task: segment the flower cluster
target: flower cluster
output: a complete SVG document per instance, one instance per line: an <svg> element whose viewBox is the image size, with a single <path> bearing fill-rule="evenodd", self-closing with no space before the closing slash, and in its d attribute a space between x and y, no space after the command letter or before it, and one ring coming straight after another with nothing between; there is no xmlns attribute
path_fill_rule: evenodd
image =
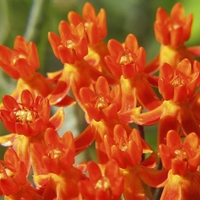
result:
<svg viewBox="0 0 200 200"><path fill-rule="evenodd" d="M5 127L11 133L0 137L0 144L7 147L4 157L0 162L0 195L4 195L6 200L85 200L134 200L158 199L165 200L177 200L200 199L200 93L198 89L200 85L200 63L197 59L200 54L200 46L188 47L184 44L190 37L193 18L192 14L185 16L183 6L177 2L172 9L170 15L162 8L158 8L154 25L155 36L161 46L157 56L150 62L146 63L146 50L140 46L135 35L129 33L122 44L114 39L104 42L107 32L105 9L101 9L97 15L91 3L86 3L83 8L82 16L72 10L68 15L68 21L61 21L59 25L59 35L52 32L48 32L48 38L55 56L63 63L63 69L49 73L45 76L36 71L40 65L36 46L33 42L27 43L23 37L17 36L12 50L0 44L0 68L12 78L17 80L17 85L12 94L4 96L0 107L0 118ZM75 104L79 105L85 114L85 119L88 125L76 138L70 130L66 130L62 137L57 133L64 123L65 117L64 108ZM158 125L156 152L145 139L143 126ZM87 150L94 142L97 160L84 160L80 163L75 162L77 155ZM59 108L52 116L50 111L53 106Z"/></svg>

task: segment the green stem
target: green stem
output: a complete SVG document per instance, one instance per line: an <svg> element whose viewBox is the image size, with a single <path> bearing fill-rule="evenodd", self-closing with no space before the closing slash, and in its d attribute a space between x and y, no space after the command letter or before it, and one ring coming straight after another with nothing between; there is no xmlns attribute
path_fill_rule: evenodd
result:
<svg viewBox="0 0 200 200"><path fill-rule="evenodd" d="M29 42L31 41L38 42L36 41L40 39L39 38L41 31L42 23L45 21L43 20L45 12L44 12L46 7L47 9L47 5L49 1L50 0L34 0L32 5L28 21L26 29L24 35L24 37L28 43Z"/></svg>

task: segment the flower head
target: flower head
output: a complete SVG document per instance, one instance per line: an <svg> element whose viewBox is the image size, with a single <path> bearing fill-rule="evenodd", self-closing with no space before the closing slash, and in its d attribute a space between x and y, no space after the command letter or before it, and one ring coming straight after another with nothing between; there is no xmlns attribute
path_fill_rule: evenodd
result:
<svg viewBox="0 0 200 200"><path fill-rule="evenodd" d="M126 38L124 44L119 43L118 41L113 39L108 42L108 48L111 54L107 56L106 55L105 60L113 75L119 78L123 75L124 78L134 78L137 74L142 72L146 62L146 57L145 50L141 47L139 47L138 42L136 38L133 34L129 34Z"/></svg>
<svg viewBox="0 0 200 200"><path fill-rule="evenodd" d="M19 160L19 159L16 153L12 148L8 148L4 156L4 161L0 161L0 195L4 194L4 195L8 196L17 192L21 189L21 187L25 185L27 182L26 178L27 172L26 168L23 162Z"/></svg>
<svg viewBox="0 0 200 200"><path fill-rule="evenodd" d="M34 143L31 147L31 158L33 161L34 178L35 184L43 190L42 197L45 199L57 198L62 199L78 199L79 193L77 185L78 181L85 178L81 171L73 166L74 163L75 153L74 139L72 133L68 131L60 138L57 132L53 128L48 128L44 134L44 144Z"/></svg>
<svg viewBox="0 0 200 200"><path fill-rule="evenodd" d="M199 82L199 72L193 72L192 68L193 68L192 64L191 63L188 59L183 59L178 65L176 69L172 69L174 68L165 62L161 67L161 71L160 77L158 81L158 84L159 90L165 100L173 99L174 102L183 102L188 100L192 98L194 95ZM196 65L194 62L194 66Z"/></svg>
<svg viewBox="0 0 200 200"><path fill-rule="evenodd" d="M31 147L33 151L32 158L34 161L33 166L35 169L35 174L40 174L40 172L45 170L47 174L48 173L52 173L59 174L62 170L66 171L72 166L74 162L75 152L74 139L72 133L68 131L60 138L57 132L52 128L49 128L45 131L44 136L44 141L46 145L47 146L45 146L41 144L33 144L33 147ZM40 155L40 159L38 159L39 153ZM43 170L40 169L43 168ZM36 168L34 167L37 166Z"/></svg>
<svg viewBox="0 0 200 200"><path fill-rule="evenodd" d="M84 58L83 57L87 55L88 51L87 41L83 24L79 23L81 24L76 25L70 24L64 21L61 21L59 25L59 29L60 37L54 33L50 32L49 31L48 38L50 43L52 47L54 53L57 58L61 60L62 63L67 63L74 64L76 60L80 61Z"/></svg>
<svg viewBox="0 0 200 200"><path fill-rule="evenodd" d="M124 180L120 172L119 168L117 164L114 160L110 160L109 162L104 165L106 166L101 166L92 161L91 161L87 164L87 168L89 175L89 179L79 181L79 189L83 197L89 200L94 200L103 199L108 200L112 199L115 200L119 200L121 195L123 191Z"/></svg>
<svg viewBox="0 0 200 200"><path fill-rule="evenodd" d="M9 131L13 133L22 134L26 136L36 135L45 128L45 125L47 125L49 121L50 113L50 109L48 99L42 98L44 97L39 96L34 99L32 95L28 90L24 90L21 94L21 101L19 104L12 96L6 95L3 98L3 102L4 108L0 109L1 119L2 121L5 126Z"/></svg>
<svg viewBox="0 0 200 200"><path fill-rule="evenodd" d="M9 48L2 45L0 45L0 67L11 77L15 79L20 79L18 78L26 79L30 78L33 74L39 67L39 61L36 46L32 41L29 45L22 36L17 36L15 40L14 46L13 50L9 49Z"/></svg>
<svg viewBox="0 0 200 200"><path fill-rule="evenodd" d="M185 142L182 142L180 136L176 131L172 130L170 130L167 134L166 141L166 145L162 143L159 147L159 151L160 155L164 168L168 170L172 169L172 174L177 174L181 176L185 176L188 172L188 171L193 172L197 171L197 169L200 163L200 144L199 137L193 132L187 135L184 141Z"/></svg>
<svg viewBox="0 0 200 200"><path fill-rule="evenodd" d="M130 134L127 133L125 129L122 125L119 124L114 127L113 133L113 137L110 136L112 135L105 135L104 138L104 143L109 160L110 159L115 159L121 168L125 168L129 166L133 167L142 161L142 156L143 152L147 152L151 153L152 151L148 145L143 141L137 129L133 129Z"/></svg>
<svg viewBox="0 0 200 200"><path fill-rule="evenodd" d="M161 198L161 200L168 199L173 196L173 198L178 199L200 199L199 185L200 186L199 182L200 174L198 169L200 162L200 146L199 137L193 132L187 135L183 143L178 133L174 130L170 130L167 134L167 141L166 145L162 143L159 147L159 151L163 166L168 171L168 176Z"/></svg>
<svg viewBox="0 0 200 200"><path fill-rule="evenodd" d="M101 9L98 14L96 14L93 5L88 2L84 4L83 11L83 18L77 13L73 11L69 12L68 16L69 22L76 26L81 23L85 24L84 25L85 31L87 35L89 45L90 44L95 44L101 41L101 39L106 37L107 32L106 21L106 14L104 9Z"/></svg>
<svg viewBox="0 0 200 200"><path fill-rule="evenodd" d="M112 90L110 87L107 81L104 77L99 77L95 85L95 91L94 91L89 88L84 87L80 89L80 95L82 103L83 106L86 112L88 122L90 122L93 118L95 121L99 121L102 119L106 120L106 121L111 119L117 116L117 112L120 107L120 92L119 87L115 86Z"/></svg>
<svg viewBox="0 0 200 200"><path fill-rule="evenodd" d="M181 3L176 3L172 9L170 15L170 17L163 8L159 8L156 15L156 20L154 24L155 35L157 40L164 45L169 45L173 47L175 47L183 45L185 41L189 39L191 31L191 29L193 18L192 13L185 17L184 14L184 9Z"/></svg>

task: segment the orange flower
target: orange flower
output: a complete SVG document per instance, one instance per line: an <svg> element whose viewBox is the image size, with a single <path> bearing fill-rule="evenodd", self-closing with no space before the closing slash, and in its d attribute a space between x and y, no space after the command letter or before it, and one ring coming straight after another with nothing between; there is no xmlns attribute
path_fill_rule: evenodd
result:
<svg viewBox="0 0 200 200"><path fill-rule="evenodd" d="M79 183L79 189L83 197L88 200L98 200L103 199L108 200L112 199L115 200L119 200L124 188L124 180L120 172L119 168L117 164L114 160L110 160L103 166L99 165L92 161L90 161L87 165L87 169L89 174L89 178L85 180L81 180Z"/></svg>
<svg viewBox="0 0 200 200"><path fill-rule="evenodd" d="M108 42L108 48L110 53L111 54L107 56L106 55L105 60L113 75L119 78L123 75L124 78L135 78L138 72L139 73L143 72L144 67L146 62L146 56L144 48L140 47L139 48L138 42L136 38L133 34L129 34L126 38L124 44L122 44L116 40L112 39Z"/></svg>
<svg viewBox="0 0 200 200"><path fill-rule="evenodd" d="M158 81L158 85L159 91L164 99L167 100L171 99L175 102L185 102L189 100L194 96L195 92L196 89L200 79L199 74L199 72L193 72L193 69L196 65L196 60L192 66L191 62L187 59L183 59L178 65L176 69L173 69L169 64L165 63L161 66L162 72Z"/></svg>
<svg viewBox="0 0 200 200"><path fill-rule="evenodd" d="M146 54L144 48L139 46L136 38L133 34L129 34L126 38L124 43L122 44L117 41L113 39L108 42L108 48L111 54L107 56L106 55L105 60L110 70L116 78L120 79L121 90L122 92L122 104L121 113L127 112L129 110L134 109L138 102L145 108L150 109L157 107L160 103L158 98L156 94L150 85L149 80L150 77L144 73L144 69L146 61Z"/></svg>
<svg viewBox="0 0 200 200"><path fill-rule="evenodd" d="M194 133L195 132L189 133L185 138L183 143L182 141L179 134L175 131L174 130L170 130L167 134L166 141L166 145L162 143L159 147L159 152L164 168L169 171L171 168L173 174L177 174L181 176L185 176L189 172L196 172L200 163L200 144L199 137Z"/></svg>
<svg viewBox="0 0 200 200"><path fill-rule="evenodd" d="M183 143L178 133L174 130L170 130L167 134L166 141L166 145L162 143L159 147L159 151L162 162L165 169L169 171L168 176L161 199L164 200L172 200L172 197L176 199L200 199L200 193L199 189L200 183L199 184L200 173L198 172L198 168L200 164L200 146L199 137L193 132L187 135Z"/></svg>
<svg viewBox="0 0 200 200"><path fill-rule="evenodd" d="M193 62L196 57L200 56L199 46L193 47L186 47L184 43L190 38L191 29L193 20L193 15L191 14L185 17L184 14L184 9L181 3L176 3L172 9L169 17L164 8L158 8L156 16L156 20L154 24L155 35L157 40L162 44L159 55L149 63L145 69L145 73L153 73L158 69L160 64L166 63L170 64L174 68L176 68L178 64L182 59L186 58ZM160 70L162 74L162 69L160 69Z"/></svg>
<svg viewBox="0 0 200 200"><path fill-rule="evenodd" d="M86 178L79 169L73 167L75 155L75 151L74 140L72 133L68 131L60 138L57 132L53 128L49 128L45 131L44 138L45 145L37 143L32 144L31 149L31 158L33 161L34 178L35 184L43 190L42 197L45 199L59 198L60 199L70 199L77 198L78 200L79 193L77 184L80 179Z"/></svg>
<svg viewBox="0 0 200 200"><path fill-rule="evenodd" d="M87 41L83 24L81 23L76 26L75 26L64 21L61 21L59 25L59 29L60 37L54 33L50 32L49 31L48 38L50 43L52 47L54 53L57 58L61 60L62 63L67 63L74 64L76 60L80 61L82 60L84 56L86 56L88 52L88 48Z"/></svg>
<svg viewBox="0 0 200 200"><path fill-rule="evenodd" d="M146 142L143 141L137 129L133 129L130 134L127 133L125 129L122 125L119 124L114 127L113 134L113 138L110 134L109 136L108 134L104 136L104 142L107 154L109 159L115 159L121 168L125 168L128 166L134 167L136 165L140 162L142 161L142 157L143 151L146 152L151 153L152 151L151 149ZM133 157L133 153L134 151L134 155Z"/></svg>
<svg viewBox="0 0 200 200"><path fill-rule="evenodd" d="M100 42L102 38L105 38L107 34L106 19L106 14L104 9L101 9L98 14L97 16L94 9L94 7L89 2L85 3L85 4L83 8L83 20L80 15L73 11L69 12L68 16L69 22L76 26L81 23L85 25L84 26L87 36L89 45L90 44L95 44Z"/></svg>
<svg viewBox="0 0 200 200"><path fill-rule="evenodd" d="M25 79L25 80L30 78L39 67L39 61L36 46L32 41L29 45L22 36L17 36L15 40L13 51L8 48L2 45L0 45L0 67L11 77L15 79L19 79L20 78Z"/></svg>
<svg viewBox="0 0 200 200"><path fill-rule="evenodd" d="M57 132L52 128L48 128L45 132L44 135L44 141L46 145L45 146L41 144L35 142L31 148L32 150L32 160L34 160L33 165L33 167L35 174L40 174L40 172L45 170L47 174L48 173L52 173L59 174L62 170L66 171L72 166L74 162L75 152L74 139L72 133L68 131L60 138ZM38 157L40 154L40 160ZM40 169L43 168L43 170Z"/></svg>
<svg viewBox="0 0 200 200"><path fill-rule="evenodd" d="M5 126L9 131L13 133L22 134L26 136L36 135L45 128L45 127L49 122L50 113L50 109L48 99L38 96L38 97L34 99L32 95L28 90L24 90L21 95L21 101L19 104L12 96L6 95L3 98L3 102L4 108L0 109L1 119L2 121Z"/></svg>
<svg viewBox="0 0 200 200"><path fill-rule="evenodd" d="M117 116L117 111L119 110L120 106L120 92L119 87L115 86L112 90L110 87L107 81L104 77L99 77L95 85L95 91L94 91L89 88L84 87L80 89L80 92L81 104L86 113L86 118L88 122L91 122L92 120L99 121L102 119L106 121L113 119Z"/></svg>
<svg viewBox="0 0 200 200"><path fill-rule="evenodd" d="M19 158L16 153L12 148L8 148L5 153L4 156L4 160L0 162L0 196L5 194L5 199L13 199L11 200L18 199L22 199L37 200L41 199L40 194L39 196L39 191L31 186L27 180L27 174L28 176L27 170L25 165Z"/></svg>
<svg viewBox="0 0 200 200"><path fill-rule="evenodd" d="M4 161L0 161L0 195L4 194L4 195L8 196L12 194L17 193L27 182L26 178L27 174L27 171L25 166L23 162L19 160L18 156L12 148L8 148L4 155Z"/></svg>
<svg viewBox="0 0 200 200"><path fill-rule="evenodd" d="M7 95L3 98L3 102L5 107L0 110L1 115L1 119L7 129L12 133L7 135L1 136L0 139L0 144L7 147L12 145L17 154L27 167L28 173L32 164L33 164L30 158L30 147L32 143L44 143L44 132L47 127L53 128L57 130L62 126L64 119L64 112L62 108L58 109L58 110L49 120L50 109L48 99L43 98L39 96L34 99L31 93L27 90L23 90L21 97L21 103L17 103L13 97Z"/></svg>
<svg viewBox="0 0 200 200"><path fill-rule="evenodd" d="M181 3L176 3L172 9L169 17L165 10L163 8L159 8L156 15L156 20L154 24L155 34L157 40L164 45L168 45L174 47L181 46L185 43L184 42L188 40L190 36L193 19L193 15L191 14L185 17L184 14L184 9Z"/></svg>
<svg viewBox="0 0 200 200"><path fill-rule="evenodd" d="M190 132L194 132L200 136L199 119L199 113L195 110L199 108L199 92L195 92L199 83L199 72L194 72L192 68L196 66L196 60L192 66L191 62L187 59L183 59L179 64L175 70L170 65L165 63L161 66L163 71L160 78L158 82L159 86L159 90L162 95L164 99L161 105L154 109L145 113L139 114L133 114L132 118L135 122L140 124L147 125L155 124L159 122L158 127L158 145L166 142L165 140L167 132L172 129L178 131L182 129L185 135L189 134Z"/></svg>

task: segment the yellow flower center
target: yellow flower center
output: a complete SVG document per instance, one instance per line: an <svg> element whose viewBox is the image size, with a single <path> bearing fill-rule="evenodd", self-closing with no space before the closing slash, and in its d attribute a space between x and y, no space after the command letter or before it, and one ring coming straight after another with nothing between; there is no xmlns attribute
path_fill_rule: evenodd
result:
<svg viewBox="0 0 200 200"><path fill-rule="evenodd" d="M123 57L122 55L119 62L121 66L122 65L133 64L134 60L134 59L131 53L125 51Z"/></svg>
<svg viewBox="0 0 200 200"><path fill-rule="evenodd" d="M186 151L183 149L177 149L177 151L176 149L174 153L176 158L183 161L187 161L188 159L188 157Z"/></svg>
<svg viewBox="0 0 200 200"><path fill-rule="evenodd" d="M22 122L20 123L24 122L27 122L32 123L37 117L38 119L38 113L35 111L31 111L27 109L23 109L25 110L18 110L15 114L17 123L18 122Z"/></svg>
<svg viewBox="0 0 200 200"><path fill-rule="evenodd" d="M106 108L109 104L109 100L106 98L102 96L99 96L97 99L96 105L98 109L102 109Z"/></svg>
<svg viewBox="0 0 200 200"><path fill-rule="evenodd" d="M53 159L59 158L60 157L62 152L60 151L62 150L57 149L53 149L48 152L48 156Z"/></svg>
<svg viewBox="0 0 200 200"><path fill-rule="evenodd" d="M13 177L14 176L14 172L7 168L2 168L0 171L0 179L3 180L1 179L5 179L8 177L6 176Z"/></svg>
<svg viewBox="0 0 200 200"><path fill-rule="evenodd" d="M73 49L75 47L75 43L71 40L67 40L66 43L66 47L69 49Z"/></svg>
<svg viewBox="0 0 200 200"><path fill-rule="evenodd" d="M174 78L171 83L172 87L176 87L185 85L185 80L179 76L178 76Z"/></svg>
<svg viewBox="0 0 200 200"><path fill-rule="evenodd" d="M106 177L104 176L100 179L99 179L95 186L95 189L100 189L106 191L104 190L110 189L111 185L109 179Z"/></svg>

